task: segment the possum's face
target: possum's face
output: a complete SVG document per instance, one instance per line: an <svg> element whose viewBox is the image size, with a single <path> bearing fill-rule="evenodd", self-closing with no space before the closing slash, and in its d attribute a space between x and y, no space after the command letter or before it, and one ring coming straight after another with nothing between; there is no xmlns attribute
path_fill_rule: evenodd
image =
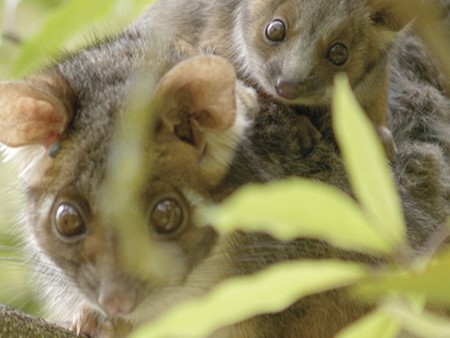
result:
<svg viewBox="0 0 450 338"><path fill-rule="evenodd" d="M154 114L154 123L144 124L143 131L145 138L140 143L144 150L139 160L135 157L127 158L128 152L134 153L137 149L129 148L118 163L120 168L139 166L142 178L132 177L131 182L139 181L123 210L140 217L127 219L118 223L110 211L120 207L113 202L118 198L104 191L113 191L107 183L114 151L116 125L129 113L126 97L132 81L131 69L125 64L122 77L117 77L119 68L111 72L107 66L93 74L95 91L88 90L83 81L77 84L76 77L81 76L86 82L93 72L83 75L66 71L83 60L81 55L60 65L58 69L35 80L1 83L0 101L4 110L0 110L1 123L11 118L17 122L12 129L0 128L0 141L15 147L26 157L16 157L27 168L22 174L26 192L26 229L30 247L33 251L37 273L43 283L52 311L61 320L70 321L81 306L87 306L111 319L119 318L131 323L148 321L179 300L205 291L222 275L218 267L224 268L224 262L216 262L225 255L213 255L212 251L217 247L217 234L209 227L197 227L192 218L197 206L209 198L208 191L225 177L234 151L249 123L244 113L256 102L254 92L238 92L235 70L226 60L210 56L192 58L177 65L163 76L156 87L136 81L151 98L145 112ZM44 150L56 140L62 146L52 159ZM111 89L116 89L108 104L104 104L104 98ZM51 83L72 87L65 90L53 90ZM51 119L58 125L44 124L42 119ZM127 174L121 171L115 181L121 181ZM17 105L9 100L11 96L24 103ZM40 130L35 134L24 130ZM70 106L62 102L73 102ZM133 189L128 185L123 189Z"/></svg>
<svg viewBox="0 0 450 338"><path fill-rule="evenodd" d="M245 71L264 91L288 104L315 105L324 105L330 102L331 89L336 72L346 72L354 89L376 64L385 61L387 47L392 39L378 9L372 9L367 1L340 0L327 2L313 0L273 1L252 0L243 5L238 19L241 27L240 32L234 31L240 38L239 48Z"/></svg>

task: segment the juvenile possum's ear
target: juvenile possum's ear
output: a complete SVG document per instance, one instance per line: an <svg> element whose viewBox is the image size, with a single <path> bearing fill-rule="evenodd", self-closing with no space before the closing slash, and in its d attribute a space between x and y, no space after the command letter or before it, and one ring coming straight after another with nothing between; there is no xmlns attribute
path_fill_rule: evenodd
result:
<svg viewBox="0 0 450 338"><path fill-rule="evenodd" d="M47 148L58 142L61 136L65 130L72 116L72 92L66 81L62 77L60 73L56 70L52 70L44 74L36 76L26 80L6 82L0 82L0 142L10 147L16 147L34 144L40 144Z"/></svg>
<svg viewBox="0 0 450 338"><path fill-rule="evenodd" d="M371 10L371 17L374 23L380 25L384 26L388 29L395 32L399 31L418 16L425 5L424 5L422 0L368 0L368 4Z"/></svg>
<svg viewBox="0 0 450 338"><path fill-rule="evenodd" d="M229 62L222 58L214 56L196 56L181 62L173 68L161 79L156 90L155 100L155 106L163 122L169 126L180 139L197 147L201 147L202 134L207 130L225 131L233 126L236 118L236 98L235 89L237 80L235 70Z"/></svg>

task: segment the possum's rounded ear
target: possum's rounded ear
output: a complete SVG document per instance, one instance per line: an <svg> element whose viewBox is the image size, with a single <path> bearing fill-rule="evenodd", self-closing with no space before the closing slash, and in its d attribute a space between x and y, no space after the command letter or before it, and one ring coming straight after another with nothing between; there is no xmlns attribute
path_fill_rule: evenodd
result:
<svg viewBox="0 0 450 338"><path fill-rule="evenodd" d="M73 95L69 86L57 70L51 70L46 73L35 76L28 79L20 81L0 82L0 142L10 147L17 147L34 144L40 144L48 148L52 145L58 142L61 136L64 132L72 116Z"/></svg>
<svg viewBox="0 0 450 338"><path fill-rule="evenodd" d="M195 138L195 134L201 133L207 130L217 130L222 131L227 130L233 126L236 118L236 74L232 65L224 59L216 56L196 56L181 62L173 68L162 78L157 87L155 97L155 108L163 122L173 127L174 133L181 133L180 138L195 143L191 138Z"/></svg>

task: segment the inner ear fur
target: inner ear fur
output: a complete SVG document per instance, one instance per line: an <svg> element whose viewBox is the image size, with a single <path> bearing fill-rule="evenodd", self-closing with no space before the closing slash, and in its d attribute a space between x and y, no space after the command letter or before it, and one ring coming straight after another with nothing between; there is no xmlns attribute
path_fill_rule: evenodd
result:
<svg viewBox="0 0 450 338"><path fill-rule="evenodd" d="M16 147L33 144L41 144L47 148L59 141L67 126L73 114L72 110L74 99L73 93L69 85L58 71L55 69L42 74L36 75L25 80L18 81L0 82L0 142L11 147Z"/></svg>
<svg viewBox="0 0 450 338"><path fill-rule="evenodd" d="M184 120L192 120L191 126L195 128L225 131L233 126L236 118L236 98L235 89L237 77L233 66L223 58L215 56L195 56L179 63L163 76L156 89L156 103L155 107L159 113L161 118L175 128ZM187 114L187 116L180 116L180 114Z"/></svg>

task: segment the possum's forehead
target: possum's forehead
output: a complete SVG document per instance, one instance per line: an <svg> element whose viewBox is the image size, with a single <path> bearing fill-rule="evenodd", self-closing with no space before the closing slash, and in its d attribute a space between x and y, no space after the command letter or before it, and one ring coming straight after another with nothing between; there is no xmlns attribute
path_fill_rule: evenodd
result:
<svg viewBox="0 0 450 338"><path fill-rule="evenodd" d="M239 22L243 27L242 35L244 47L243 57L248 59L249 68L262 69L257 73L260 78L258 82L264 84L266 80L267 74L278 73L278 69L292 65L292 72L301 72L297 67L306 68L320 62L324 54L330 45L338 41L351 41L365 37L367 28L370 23L367 5L365 1L348 1L339 0L326 2L314 0L275 1L251 0L240 3L242 10L239 16ZM282 20L286 26L286 37L284 42L275 46L267 41L265 34L268 25L275 19Z"/></svg>
<svg viewBox="0 0 450 338"><path fill-rule="evenodd" d="M367 6L365 1L358 1L340 0L330 1L326 3L315 0L284 0L278 1L250 0L246 9L250 22L257 22L262 20L267 24L271 19L277 18L286 19L290 30L302 32L303 35L320 35L332 30L341 23L359 17L365 13Z"/></svg>
<svg viewBox="0 0 450 338"><path fill-rule="evenodd" d="M34 161L24 178L28 187L36 186L45 187L46 190L57 191L68 186L73 186L84 194L94 197L106 173L111 145L122 116L128 113L130 95L137 83L145 88L143 92L151 100L157 80L165 69L166 59L163 57L167 51L143 33L132 28L113 39L99 43L64 59L58 66L59 71L70 87L74 97L67 101L73 102L72 118L61 140L62 149L53 160L45 155ZM144 84L141 79L145 74Z"/></svg>
<svg viewBox="0 0 450 338"><path fill-rule="evenodd" d="M73 117L62 139L62 150L55 159L55 167L59 169L58 177L64 181L76 181L82 191L97 185L104 175L107 163L107 155L109 151L112 138L115 133L117 121L123 110L123 101L125 97L126 79L118 79L112 82L100 78L94 73L79 72L78 76L86 83L71 81L76 98L76 104ZM61 66L64 77L65 69Z"/></svg>
<svg viewBox="0 0 450 338"><path fill-rule="evenodd" d="M59 69L62 75L67 81L75 96L72 119L63 137L62 144L62 150L55 159L54 168L55 175L62 180L61 184L77 184L79 189L85 191L90 189L94 190L103 178L108 164L108 154L110 150L112 140L116 132L116 126L121 117L126 111L128 96L135 77L135 71L142 63L144 51L138 47L139 43L136 36L127 35L121 38L84 50L60 64Z"/></svg>

